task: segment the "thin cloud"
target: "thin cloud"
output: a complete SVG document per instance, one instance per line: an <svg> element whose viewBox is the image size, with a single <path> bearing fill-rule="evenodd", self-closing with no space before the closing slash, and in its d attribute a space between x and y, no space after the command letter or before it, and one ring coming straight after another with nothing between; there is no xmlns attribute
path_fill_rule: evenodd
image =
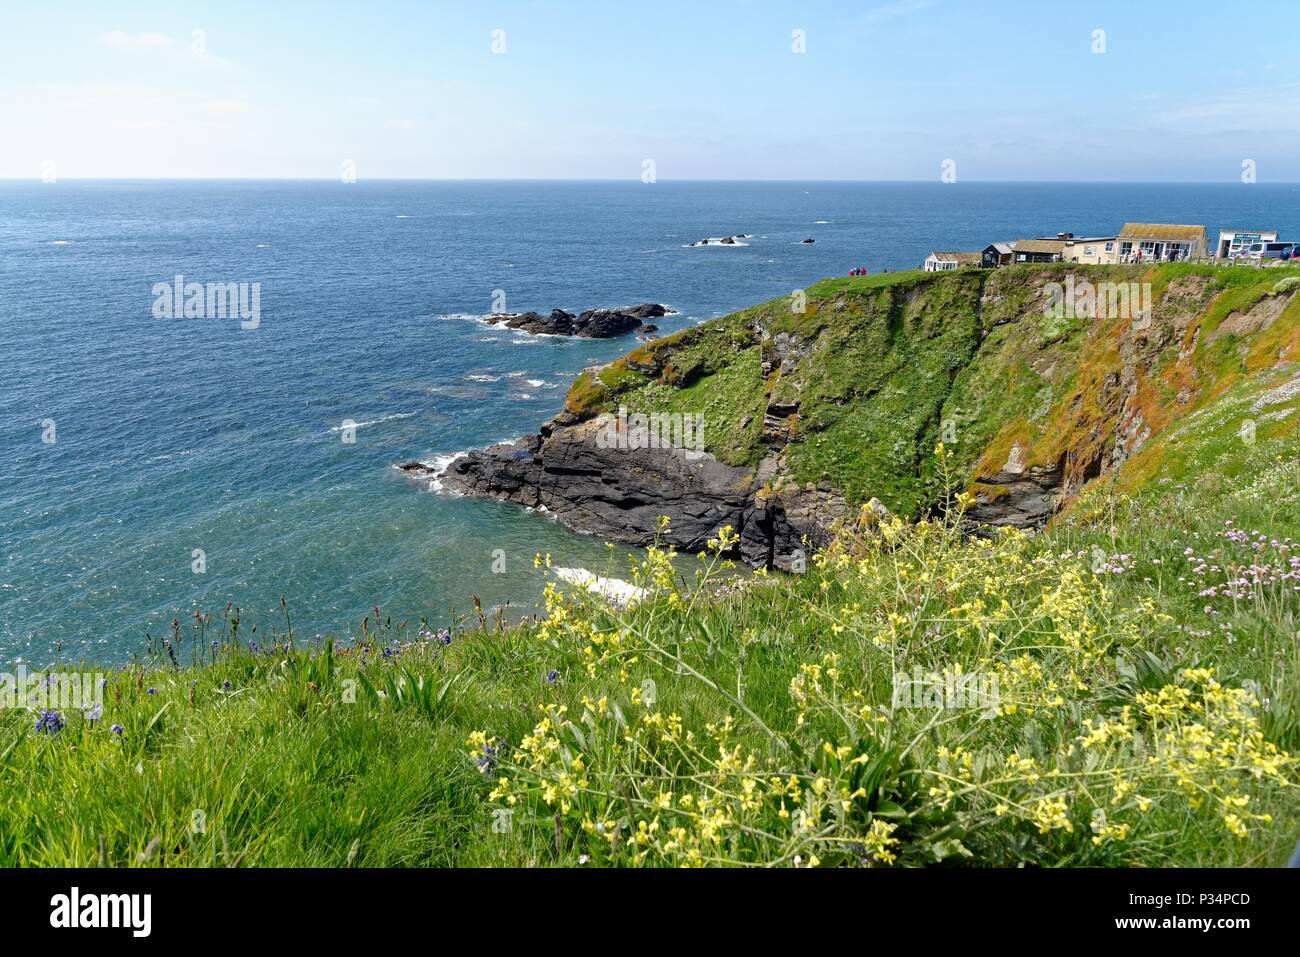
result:
<svg viewBox="0 0 1300 957"><path fill-rule="evenodd" d="M119 30L113 30L101 35L100 42L113 49L126 50L153 49L168 47L174 42L172 37L162 33L149 31L134 34Z"/></svg>
<svg viewBox="0 0 1300 957"><path fill-rule="evenodd" d="M933 8L938 0L894 0L896 1L869 10L859 19L859 23L866 25L879 23L912 15Z"/></svg>

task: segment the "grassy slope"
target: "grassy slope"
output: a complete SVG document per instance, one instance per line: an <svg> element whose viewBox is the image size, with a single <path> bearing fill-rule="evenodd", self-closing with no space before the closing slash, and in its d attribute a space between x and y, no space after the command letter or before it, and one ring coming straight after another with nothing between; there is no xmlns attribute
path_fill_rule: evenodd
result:
<svg viewBox="0 0 1300 957"><path fill-rule="evenodd" d="M879 848L907 863L1282 864L1296 839L1297 790L1250 770L1263 742L1293 757L1300 749L1296 582L1266 578L1234 598L1222 583L1252 565L1287 568L1300 520L1297 398L1255 408L1261 390L1277 386L1285 371L1250 366L1295 331L1281 322L1224 368L1223 394L1149 443L1114 480L1096 484L1044 534L967 543L937 527L897 534L890 548L862 542L801 576L756 583L716 602L664 581L662 567L640 573L662 596L621 614L559 599L550 624L503 631L484 622L459 630L450 645L418 640L394 659L381 654L403 631L370 620L345 655L265 641L257 654L216 627L181 644L181 657L218 639L216 662L177 670L160 661L112 674L100 722L70 713L59 736L36 733L28 711L0 712L0 864L149 864L346 865L650 863L756 861L884 864ZM956 663L971 671L1002 673L1016 711L985 722L970 712L891 708L890 674L917 665L938 670ZM1095 721L1120 722L1125 704L1142 714L1146 735L1201 728L1231 760L1220 767L1196 750L1167 752L1190 785L1146 769L1148 752L1122 742L1082 746ZM1223 688L1250 688L1263 704L1235 724L1221 720L1223 707L1158 719L1142 710L1162 688L1212 693L1181 669L1210 665ZM817 781L867 787L843 812L824 805L815 841L797 834L778 808L796 806L768 782L793 776L809 809ZM479 730L507 742L489 776L478 772L465 741ZM1010 359L1000 366L1028 381L1009 411L1051 407L1041 385ZM676 715L699 753L656 737L655 722ZM1246 816L1240 837L1225 822L1223 799L1247 796ZM718 768L718 745L753 756L753 769ZM1129 831L1093 842L1097 809ZM1117 781L1130 782L1149 807L1111 798ZM713 819L681 802L686 794L713 796ZM1072 362L1067 336L1034 345ZM509 833L493 831L493 807L515 812ZM688 361L748 362L706 349ZM640 821L657 827L638 845L630 839ZM984 345L1020 349L993 330ZM371 696L357 678L363 645ZM1005 771L1008 754L1037 770ZM1232 528L1247 530L1245 546L1224 535ZM894 309L903 331L922 327ZM554 716L539 734L540 704ZM921 471L945 467L923 455Z"/></svg>
<svg viewBox="0 0 1300 957"><path fill-rule="evenodd" d="M1179 390L1190 386L1196 407L1220 394L1229 384L1270 365L1285 346L1300 350L1300 296L1267 332L1244 337L1228 333L1208 342L1225 319L1260 302L1289 271L1165 264L1157 267L1070 267L1060 264L934 274L910 272L825 280L808 289L806 310L797 314L788 296L642 346L599 372L581 377L570 392L567 409L585 416L624 405L631 411L705 412L705 447L732 464L754 464L771 450L761 441L763 410L768 402L800 404L786 458L797 481L831 480L854 504L876 496L898 514L914 517L929 510L943 493L926 463L937 438L949 433L961 476L969 481L998 472L1017 441L1028 450L1027 464L1088 462L1108 446L1118 412L1098 401L1120 361L1120 341L1130 333L1130 319L1101 320L1043 315L1041 285L1073 272L1095 283L1151 283L1157 323L1192 316L1184 341L1171 342L1152 366L1138 369L1139 405L1147 425L1157 432L1184 410L1172 401ZM765 345L760 333L799 341L792 368L763 377L760 366ZM1170 286L1190 277L1209 280L1199 299L1169 295ZM1191 350L1198 329L1208 344ZM1250 355L1239 362L1244 342Z"/></svg>
<svg viewBox="0 0 1300 957"><path fill-rule="evenodd" d="M1300 746L1296 592L1291 582L1260 587L1244 599L1206 598L1185 549L1229 563L1278 560L1224 541L1225 524L1300 539L1300 472L1295 427L1259 430L1254 445L1231 441L1234 425L1226 409L1220 426L1169 439L1192 472L1169 468L1135 496L1100 486L1046 534L986 546L932 532L822 566L691 608L671 593L624 614L562 601L561 627L508 630L469 626L450 643L419 642L394 660L379 653L397 634L366 626L367 673L383 699L349 687L361 661L357 653L234 649L226 635L216 663L177 671L163 665L113 674L102 719L94 726L75 713L58 737L34 733L26 712L0 715L0 864L132 864L159 837L148 864L348 865L631 863L625 830L622 851L583 831L582 821L654 820L647 803L660 792L704 793L717 767L679 758L667 779L620 749L616 713L638 730L653 715L676 715L708 754L718 745L708 726L734 721L726 745L753 754L769 775L798 777L809 801L816 778L837 779L819 745L826 740L855 754L892 755L912 742L906 767L880 772L878 792L853 806L835 841L808 848L780 834L774 817L763 825L783 838L756 846L725 826L704 861L792 861L793 846L828 863L883 863L868 852L871 820L895 824L893 852L905 863L1225 865L1282 864L1296 839L1300 792L1248 775L1186 768L1199 781L1239 782L1254 815L1243 838L1229 832L1213 804L1194 807L1178 788L1142 777L1142 759L1117 748L1098 766L1130 772L1151 809L1109 805L1110 790L1067 780L1024 787L1024 815L995 813L1012 785L990 785L998 799L961 794L945 809L928 792L951 753L972 752L985 780L1006 756L1032 757L1041 772L1082 767L1070 744L1092 720L1114 717L1145 688L1179 685L1183 667L1211 665L1223 686L1256 687L1267 704L1255 725L1266 740L1294 756ZM1019 668L1036 661L1047 677L1033 686L1003 686L1019 710L988 722L971 713L890 708L890 674L912 667ZM566 709L583 737L564 737L566 755L584 754L588 787L572 797L557 851L554 814L543 793L556 772L535 771L524 749L544 706ZM1071 689L1065 676L1080 663L1064 642L1086 621L1100 627L1102 651L1084 666L1088 689ZM800 699L790 682L832 661L839 677L799 724ZM481 775L465 742L478 729L508 742L503 765ZM1132 829L1123 839L1094 844L1090 821L1097 805ZM587 670L592 635L620 634L624 655ZM1044 605L1069 571L1078 579L1078 606L1045 614ZM1067 822L1042 830L1033 815L1043 795L1061 794ZM849 731L833 702L872 710ZM493 832L493 807L514 811L510 833ZM1095 549L1129 570L1092 572ZM655 708L636 703L647 680L655 682ZM512 790L494 803L486 799L504 777ZM1045 706L1049 686L1065 694L1063 706ZM675 862L680 857L657 850L642 863ZM1211 476L1252 475L1240 484Z"/></svg>

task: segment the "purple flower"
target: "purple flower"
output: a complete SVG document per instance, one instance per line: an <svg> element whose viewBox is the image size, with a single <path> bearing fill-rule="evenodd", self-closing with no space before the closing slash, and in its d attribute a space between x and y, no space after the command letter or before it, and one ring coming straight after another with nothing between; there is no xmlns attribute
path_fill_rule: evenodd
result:
<svg viewBox="0 0 1300 957"><path fill-rule="evenodd" d="M232 688L232 683L228 680L224 680L222 685L223 691L230 691Z"/></svg>
<svg viewBox="0 0 1300 957"><path fill-rule="evenodd" d="M53 735L60 733L64 726L64 720L58 711L50 710L40 711L35 728L36 733L47 733Z"/></svg>
<svg viewBox="0 0 1300 957"><path fill-rule="evenodd" d="M157 689L152 687L146 690L149 695L157 695Z"/></svg>
<svg viewBox="0 0 1300 957"><path fill-rule="evenodd" d="M554 684L558 680L559 676L558 670L552 669L546 677L546 684Z"/></svg>
<svg viewBox="0 0 1300 957"><path fill-rule="evenodd" d="M124 731L124 727L119 724L112 724L110 730L114 733L118 735L122 735Z"/></svg>

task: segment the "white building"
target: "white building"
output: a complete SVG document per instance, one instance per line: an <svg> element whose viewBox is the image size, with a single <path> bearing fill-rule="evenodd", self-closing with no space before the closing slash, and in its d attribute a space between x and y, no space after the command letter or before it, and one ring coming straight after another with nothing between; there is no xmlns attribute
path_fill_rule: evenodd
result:
<svg viewBox="0 0 1300 957"><path fill-rule="evenodd" d="M981 266L981 252L971 252L934 251L927 256L923 263L923 270L927 272L946 271L968 266Z"/></svg>
<svg viewBox="0 0 1300 957"><path fill-rule="evenodd" d="M1208 238L1204 226L1142 223L1126 223L1116 239L1119 244L1118 255L1120 263L1175 261L1197 259L1209 255Z"/></svg>
<svg viewBox="0 0 1300 957"><path fill-rule="evenodd" d="M1222 229L1219 234L1216 256L1222 259L1233 259L1246 254L1253 243L1268 243L1277 241L1278 234L1276 230L1269 231L1265 230L1254 231L1246 230Z"/></svg>

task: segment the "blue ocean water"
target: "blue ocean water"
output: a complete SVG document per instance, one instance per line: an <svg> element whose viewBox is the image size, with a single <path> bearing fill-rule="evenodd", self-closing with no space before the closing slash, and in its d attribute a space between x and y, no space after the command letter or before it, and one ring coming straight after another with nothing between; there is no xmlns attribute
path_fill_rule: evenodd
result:
<svg viewBox="0 0 1300 957"><path fill-rule="evenodd" d="M605 567L605 546L510 505L430 494L392 469L394 462L454 452L529 432L560 409L569 380L585 366L623 354L635 340L589 341L531 337L464 318L489 313L499 289L509 310L604 307L650 301L670 303L680 314L657 324L668 332L865 265L872 271L916 267L930 249L975 249L994 241L1063 231L1100 235L1128 220L1187 223L1280 229L1288 239L1300 235L1300 187L1289 185L1061 185L805 183L127 182L0 183L0 661L124 660L197 608L218 614L231 601L264 630L281 621L280 597L287 600L298 634L349 631L376 605L396 619L443 621L479 595L485 607L509 603L512 617L532 608L544 582L531 557L549 551L559 563ZM260 282L262 322L252 330L231 319L157 319L152 287L179 274L194 282ZM744 233L747 245L687 248L691 240ZM353 444L343 442L342 422L360 423ZM205 572L193 571L195 548L205 553ZM492 571L497 549L505 554L505 572ZM53 419L56 442L41 441Z"/></svg>

